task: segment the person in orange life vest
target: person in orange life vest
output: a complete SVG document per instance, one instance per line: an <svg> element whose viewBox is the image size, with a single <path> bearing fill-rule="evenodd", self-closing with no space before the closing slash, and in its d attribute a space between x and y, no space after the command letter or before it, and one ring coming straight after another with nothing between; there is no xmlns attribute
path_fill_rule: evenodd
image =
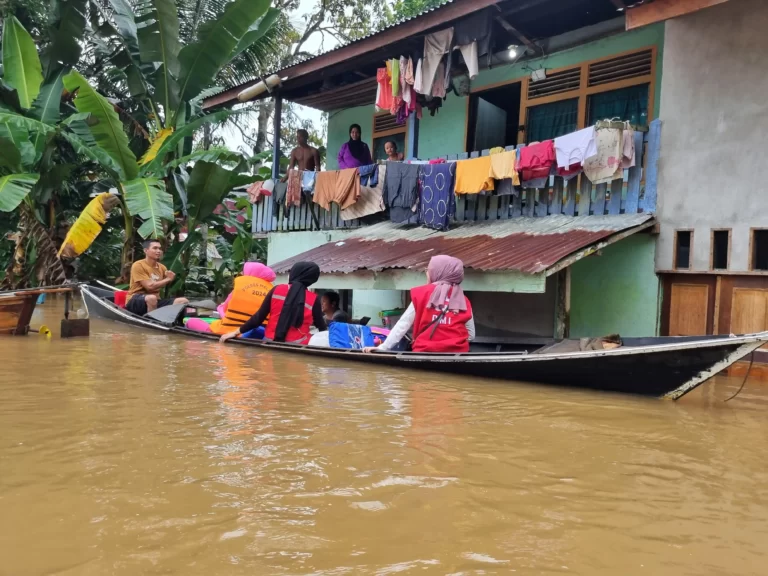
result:
<svg viewBox="0 0 768 576"><path fill-rule="evenodd" d="M327 330L327 325L321 309L321 299L307 289L319 279L320 271L318 264L307 262L297 262L290 270L288 284L276 286L267 294L259 310L238 329L223 335L219 341L223 343L262 325L265 319L269 318L264 339L273 341L300 344L308 344L310 337L310 325L314 324L320 331Z"/></svg>
<svg viewBox="0 0 768 576"><path fill-rule="evenodd" d="M411 303L384 342L377 348L370 347L362 349L365 353L389 350L398 343L413 325L413 338L412 351L417 352L448 353L461 353L469 351L469 342L475 338L475 328L470 301L465 297L461 286L464 276L463 261L443 254L431 258L427 271L428 284L411 289Z"/></svg>
<svg viewBox="0 0 768 576"><path fill-rule="evenodd" d="M243 275L235 279L233 289L223 304L219 306L217 310L221 319L209 324L198 318L190 318L185 325L189 329L202 332L210 332L221 335L239 327L259 309L266 295L272 288L276 275L272 269L265 265L257 262L248 262L244 264Z"/></svg>

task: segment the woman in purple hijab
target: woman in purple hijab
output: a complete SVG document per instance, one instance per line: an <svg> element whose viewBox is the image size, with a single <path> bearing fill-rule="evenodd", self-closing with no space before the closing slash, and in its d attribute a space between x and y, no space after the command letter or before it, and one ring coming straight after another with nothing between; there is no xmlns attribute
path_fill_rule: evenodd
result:
<svg viewBox="0 0 768 576"><path fill-rule="evenodd" d="M371 154L368 145L361 140L361 127L357 124L352 124L349 130L350 140L343 144L338 154L338 163L339 169L356 168L362 166L373 164Z"/></svg>

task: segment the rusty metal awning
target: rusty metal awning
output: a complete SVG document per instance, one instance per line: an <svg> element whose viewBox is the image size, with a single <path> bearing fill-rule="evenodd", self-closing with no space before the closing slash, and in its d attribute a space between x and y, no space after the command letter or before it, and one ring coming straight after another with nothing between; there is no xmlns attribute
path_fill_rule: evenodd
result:
<svg viewBox="0 0 768 576"><path fill-rule="evenodd" d="M445 254L459 258L464 262L466 269L481 272L515 272L533 275L544 274L548 276L610 244L653 225L653 214L625 214L615 215L575 217L560 215L537 218L518 218L490 223L468 223L443 232L420 227L407 227L386 222L355 230L341 240L328 243L272 265L277 274L286 274L293 264L300 261L312 261L319 265L323 274L351 274L361 271L377 272L401 269L413 271L425 271L432 255Z"/></svg>

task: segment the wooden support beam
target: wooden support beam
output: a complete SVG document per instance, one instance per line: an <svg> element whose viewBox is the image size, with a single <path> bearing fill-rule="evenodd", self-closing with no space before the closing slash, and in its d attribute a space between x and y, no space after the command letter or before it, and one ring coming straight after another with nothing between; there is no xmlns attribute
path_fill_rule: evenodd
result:
<svg viewBox="0 0 768 576"><path fill-rule="evenodd" d="M541 49L535 44L521 32L513 26L502 16L497 16L496 19L502 26L505 30L509 32L519 39L524 45L535 52Z"/></svg>
<svg viewBox="0 0 768 576"><path fill-rule="evenodd" d="M653 2L626 9L626 29L630 30L658 22L695 12L702 9L727 2L729 0L656 0Z"/></svg>
<svg viewBox="0 0 768 576"><path fill-rule="evenodd" d="M571 289L571 268L568 267L558 272L557 279L556 323L555 330L555 339L568 339L570 332L570 319L571 299L570 295Z"/></svg>

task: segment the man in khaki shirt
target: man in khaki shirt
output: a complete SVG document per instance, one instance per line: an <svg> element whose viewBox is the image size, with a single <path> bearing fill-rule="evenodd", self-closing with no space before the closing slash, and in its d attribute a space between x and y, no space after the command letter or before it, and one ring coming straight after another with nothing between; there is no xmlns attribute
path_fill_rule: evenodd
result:
<svg viewBox="0 0 768 576"><path fill-rule="evenodd" d="M163 253L160 242L156 240L147 240L143 245L145 254L145 258L134 263L131 268L129 289L126 301L126 310L139 316L171 304L188 304L187 298L165 299L158 298L161 289L175 280L175 274L160 263Z"/></svg>

